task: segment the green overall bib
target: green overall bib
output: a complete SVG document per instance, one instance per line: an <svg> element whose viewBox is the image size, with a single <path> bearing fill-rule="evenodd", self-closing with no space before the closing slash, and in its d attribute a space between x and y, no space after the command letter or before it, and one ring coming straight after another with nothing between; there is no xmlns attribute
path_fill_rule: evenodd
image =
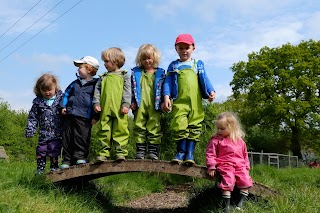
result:
<svg viewBox="0 0 320 213"><path fill-rule="evenodd" d="M198 76L196 72L192 69L181 69L178 73L178 95L177 99L173 101L172 114L173 112L173 119L171 122L171 129L173 133L173 139L177 141L183 139L187 139L196 142L200 141L200 136L202 128L202 124L201 123L204 119L204 112L202 104L202 100L200 88L198 81Z"/></svg>
<svg viewBox="0 0 320 213"><path fill-rule="evenodd" d="M161 133L160 118L160 112L155 109L155 100L154 87L155 73L151 74L144 71L141 77L141 101L140 106L134 113L134 136L136 143L141 143L160 144L162 135Z"/></svg>
<svg viewBox="0 0 320 213"><path fill-rule="evenodd" d="M128 143L129 136L128 123L128 115L121 113L123 91L124 81L122 72L111 72L106 75L103 79L101 83L101 94L100 103L101 108L100 121L100 127L97 133L97 138L101 143L103 147L100 151L98 155L103 156L110 157L111 139L114 144L116 149L116 155L123 156L127 156L128 152L126 146Z"/></svg>

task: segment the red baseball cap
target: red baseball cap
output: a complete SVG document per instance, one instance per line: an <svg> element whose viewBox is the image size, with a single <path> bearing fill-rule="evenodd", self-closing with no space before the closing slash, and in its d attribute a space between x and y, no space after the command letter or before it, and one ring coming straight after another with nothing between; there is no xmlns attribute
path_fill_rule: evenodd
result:
<svg viewBox="0 0 320 213"><path fill-rule="evenodd" d="M176 39L175 45L179 43L183 43L190 44L188 45L194 44L194 40L193 37L189 34L180 34Z"/></svg>

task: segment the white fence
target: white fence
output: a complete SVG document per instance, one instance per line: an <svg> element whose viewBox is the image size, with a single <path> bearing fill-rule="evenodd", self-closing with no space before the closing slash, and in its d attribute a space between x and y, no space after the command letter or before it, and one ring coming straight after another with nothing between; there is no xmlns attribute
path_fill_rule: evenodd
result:
<svg viewBox="0 0 320 213"><path fill-rule="evenodd" d="M298 156L292 156L290 153L287 155L275 153L265 153L262 151L260 152L248 152L250 162L251 166L254 166L256 164L265 164L270 166L274 166L278 168L293 167L298 167L299 163L298 158Z"/></svg>

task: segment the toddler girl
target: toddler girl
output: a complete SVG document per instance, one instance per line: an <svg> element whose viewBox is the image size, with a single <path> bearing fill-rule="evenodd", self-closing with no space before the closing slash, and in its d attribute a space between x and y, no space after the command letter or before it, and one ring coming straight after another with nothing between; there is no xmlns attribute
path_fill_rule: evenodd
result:
<svg viewBox="0 0 320 213"><path fill-rule="evenodd" d="M46 156L50 156L50 170L53 171L58 169L58 157L61 152L62 142L62 138L61 134L62 130L62 123L59 111L60 109L59 105L62 98L62 92L59 88L58 83L56 77L50 74L43 74L37 81L34 87L34 92L36 97L33 101L32 107L29 113L25 135L27 137L32 137L36 132L39 126L39 134L38 145L36 149L37 167L37 173L41 174L44 172L46 164Z"/></svg>
<svg viewBox="0 0 320 213"><path fill-rule="evenodd" d="M243 141L244 135L241 125L236 115L230 112L223 112L217 116L216 124L217 133L212 136L207 146L206 153L206 160L207 172L209 176L214 177L216 170L221 176L221 182L219 186L222 190L224 212L229 212L230 206L231 190L232 192L235 185L240 189L240 198L236 205L236 209L241 209L243 202L248 195L248 190L252 185L252 180L249 174L250 164L248 158L247 148L245 142Z"/></svg>

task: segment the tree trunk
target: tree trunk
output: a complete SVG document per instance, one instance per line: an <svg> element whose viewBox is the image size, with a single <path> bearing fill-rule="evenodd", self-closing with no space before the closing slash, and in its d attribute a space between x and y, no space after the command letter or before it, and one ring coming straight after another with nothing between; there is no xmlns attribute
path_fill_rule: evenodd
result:
<svg viewBox="0 0 320 213"><path fill-rule="evenodd" d="M293 126L291 127L292 133L291 141L292 145L292 152L294 156L298 156L299 159L302 159L301 150L301 146L299 140L299 128L295 126Z"/></svg>

